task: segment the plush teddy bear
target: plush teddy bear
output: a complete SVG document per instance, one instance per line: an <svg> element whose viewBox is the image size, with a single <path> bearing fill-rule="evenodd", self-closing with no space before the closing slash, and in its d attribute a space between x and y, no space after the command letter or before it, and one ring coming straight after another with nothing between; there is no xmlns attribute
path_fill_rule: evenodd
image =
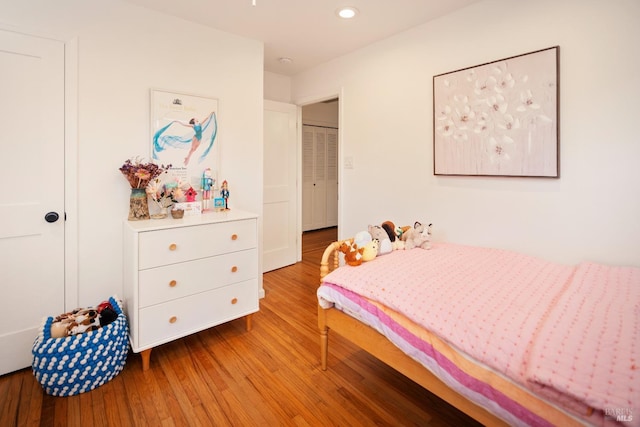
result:
<svg viewBox="0 0 640 427"><path fill-rule="evenodd" d="M354 244L350 242L345 241L341 245L339 250L344 254L344 258L347 265L354 266L359 266L363 262L362 255L364 251L364 248L359 248Z"/></svg>
<svg viewBox="0 0 640 427"><path fill-rule="evenodd" d="M386 254L392 252L393 248L390 240L385 230L381 226L375 225L368 225L368 231L371 235L373 240L378 240L378 256Z"/></svg>
<svg viewBox="0 0 640 427"><path fill-rule="evenodd" d="M418 247L424 249L431 249L431 230L432 224L425 226L419 222L415 222L413 228L409 228L402 236L405 243L405 249L409 250Z"/></svg>

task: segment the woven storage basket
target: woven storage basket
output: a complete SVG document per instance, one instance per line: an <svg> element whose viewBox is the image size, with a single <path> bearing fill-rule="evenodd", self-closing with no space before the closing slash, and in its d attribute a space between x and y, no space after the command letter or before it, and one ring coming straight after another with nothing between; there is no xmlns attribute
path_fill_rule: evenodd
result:
<svg viewBox="0 0 640 427"><path fill-rule="evenodd" d="M32 350L33 357L32 369L35 376L47 394L55 396L70 396L92 390L104 384L113 378L124 368L129 348L127 319L122 310L120 301L112 296L109 301L117 315L117 320L96 330L67 337L59 338L51 338L50 328L53 320L52 316L45 320L35 341Z"/></svg>

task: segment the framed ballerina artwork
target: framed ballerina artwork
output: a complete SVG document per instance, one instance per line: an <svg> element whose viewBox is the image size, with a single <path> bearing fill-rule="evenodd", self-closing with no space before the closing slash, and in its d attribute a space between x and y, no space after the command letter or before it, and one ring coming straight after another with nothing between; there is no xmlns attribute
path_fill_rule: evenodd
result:
<svg viewBox="0 0 640 427"><path fill-rule="evenodd" d="M219 162L218 117L218 100L213 98L152 89L150 95L151 104L150 108L151 116L151 152L153 161L158 164L171 165L168 172L172 177L200 189L203 171L207 169L212 170L218 170Z"/></svg>

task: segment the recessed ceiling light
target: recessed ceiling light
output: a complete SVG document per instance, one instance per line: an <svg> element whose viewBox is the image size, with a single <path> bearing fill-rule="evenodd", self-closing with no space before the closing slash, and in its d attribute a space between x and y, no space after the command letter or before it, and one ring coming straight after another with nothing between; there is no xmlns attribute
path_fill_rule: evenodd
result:
<svg viewBox="0 0 640 427"><path fill-rule="evenodd" d="M288 57L282 57L278 58L278 61L283 64L291 64L293 62L292 58Z"/></svg>
<svg viewBox="0 0 640 427"><path fill-rule="evenodd" d="M350 19L354 17L358 14L358 10L354 7L344 7L337 10L336 13L338 16L344 19Z"/></svg>

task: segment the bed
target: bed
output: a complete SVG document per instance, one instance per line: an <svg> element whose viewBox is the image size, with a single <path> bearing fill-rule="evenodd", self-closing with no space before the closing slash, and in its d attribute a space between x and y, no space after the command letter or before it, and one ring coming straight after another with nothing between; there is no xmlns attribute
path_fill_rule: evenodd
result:
<svg viewBox="0 0 640 427"><path fill-rule="evenodd" d="M485 425L521 425L544 426L613 425L640 426L640 268L608 265L587 262L576 265L564 265L511 251L435 242L430 250L418 249L394 251L358 266L340 266L340 240L328 246L323 255L320 268L321 284L317 291L322 370L327 370L330 329L344 337Z"/></svg>

